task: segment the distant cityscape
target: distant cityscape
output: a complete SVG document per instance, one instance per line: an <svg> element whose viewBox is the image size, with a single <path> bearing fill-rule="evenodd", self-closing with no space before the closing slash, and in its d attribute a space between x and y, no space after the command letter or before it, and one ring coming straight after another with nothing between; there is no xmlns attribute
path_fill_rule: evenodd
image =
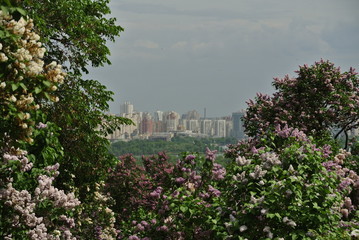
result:
<svg viewBox="0 0 359 240"><path fill-rule="evenodd" d="M112 141L121 140L144 139L160 139L169 140L175 136L209 137L219 138L228 137L234 137L238 139L242 139L245 137L243 125L241 118L244 114L244 111L235 112L230 115L217 118L206 118L206 109L204 109L204 115L202 118L196 109L181 115L174 111L156 111L152 114L147 112L138 112L134 110L134 105L129 102L120 105L120 112L119 116L131 119L136 125L125 125L106 137Z"/></svg>

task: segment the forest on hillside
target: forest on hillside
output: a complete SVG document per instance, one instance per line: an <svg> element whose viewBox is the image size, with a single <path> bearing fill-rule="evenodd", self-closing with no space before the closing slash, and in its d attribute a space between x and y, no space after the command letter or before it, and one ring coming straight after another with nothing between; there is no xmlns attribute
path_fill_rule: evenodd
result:
<svg viewBox="0 0 359 240"><path fill-rule="evenodd" d="M184 152L195 152L204 154L207 148L218 151L223 153L224 150L228 144L234 144L239 141L234 138L199 138L179 136L177 137L173 137L170 141L160 140L142 140L120 141L115 142L111 144L110 150L115 156L119 156L131 153L131 154L140 156L143 155L149 155L156 154L160 152L165 152L170 155L179 155Z"/></svg>

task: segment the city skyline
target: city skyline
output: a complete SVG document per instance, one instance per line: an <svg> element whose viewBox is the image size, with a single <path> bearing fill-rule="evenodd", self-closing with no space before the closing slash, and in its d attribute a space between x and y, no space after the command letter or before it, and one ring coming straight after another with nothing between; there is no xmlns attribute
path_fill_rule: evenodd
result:
<svg viewBox="0 0 359 240"><path fill-rule="evenodd" d="M234 137L238 139L242 139L245 137L243 125L241 118L244 114L243 112L236 112L226 116L214 118L209 118L203 117L195 110L191 110L183 114L180 114L175 111L156 111L152 113L136 111L134 106L130 101L126 101L120 105L120 112L119 116L127 118L133 121L134 125L124 125L108 136L106 137L114 142L116 140L147 139L159 138L168 140L169 139L176 135L199 137Z"/></svg>
<svg viewBox="0 0 359 240"><path fill-rule="evenodd" d="M356 45L359 41L359 1L355 0L336 1L332 0L304 1L264 0L257 1L245 0L210 1L206 0L188 1L171 1L155 0L150 2L143 0L110 1L111 13L125 30L115 42L108 45L111 51L112 65L97 69L91 69L88 78L97 79L115 93L113 102L109 104L113 112L125 100L130 99L138 108L151 112L161 109L175 109L180 112L186 112L189 106L200 111L206 107L208 116L217 117L246 108L246 101L255 97L257 92L271 94L275 91L271 84L273 77L295 76L299 65L312 64L320 59L329 60L346 72L351 66L358 70L359 56L359 49Z"/></svg>
<svg viewBox="0 0 359 240"><path fill-rule="evenodd" d="M202 110L190 108L183 112L178 111L175 109L166 109L152 108L157 110L153 111L148 111L145 109L137 109L133 103L134 102L130 101L126 100L127 101L121 102L119 104L119 109L112 109L114 110L109 112L112 114L121 115L121 113L127 112L130 111L140 113L148 113L154 116L156 112L160 111L163 112L169 112L173 111L179 113L181 116L190 113L188 112L196 111L200 116L200 118L208 119L215 118L221 118L230 116L232 113L237 112L244 112L244 108L237 111L232 112L222 116L208 116L207 112L207 108L205 106ZM126 104L127 103L133 106L131 110L125 109L127 110L122 109L122 106Z"/></svg>

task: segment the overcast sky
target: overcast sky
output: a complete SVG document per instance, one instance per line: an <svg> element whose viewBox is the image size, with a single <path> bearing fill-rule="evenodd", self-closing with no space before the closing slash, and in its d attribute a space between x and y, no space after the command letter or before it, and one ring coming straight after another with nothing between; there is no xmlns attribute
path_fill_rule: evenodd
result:
<svg viewBox="0 0 359 240"><path fill-rule="evenodd" d="M299 1L287 0L115 0L110 3L113 16L117 18L118 22L125 30L114 44L109 44L112 54L110 58L112 65L97 69L93 69L88 77L99 80L115 93L114 102L110 104L112 113L119 113L120 105L127 100L133 103L137 111L150 112L158 110L166 111L173 110L182 113L195 109L203 116L203 109L207 108L207 117L216 117L229 115L233 112L246 108L246 101L260 92L271 94L274 90L271 84L273 77L283 77L286 73L294 77L299 65L312 64L322 58L330 60L345 71L351 66L359 70L359 0L303 0Z"/></svg>

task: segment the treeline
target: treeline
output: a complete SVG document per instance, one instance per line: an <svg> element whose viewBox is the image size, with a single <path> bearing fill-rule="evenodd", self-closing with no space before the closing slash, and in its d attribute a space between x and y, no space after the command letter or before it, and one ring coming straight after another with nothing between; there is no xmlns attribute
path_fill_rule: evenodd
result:
<svg viewBox="0 0 359 240"><path fill-rule="evenodd" d="M170 155L177 154L184 152L193 152L204 153L207 147L212 150L216 150L219 152L223 152L223 147L229 144L233 144L238 143L236 139L231 137L223 138L199 138L179 136L174 138L170 141L158 140L134 140L126 142L124 141L118 141L111 144L110 150L115 156L119 156L130 153L134 155L147 155L156 154L159 152L165 152Z"/></svg>

